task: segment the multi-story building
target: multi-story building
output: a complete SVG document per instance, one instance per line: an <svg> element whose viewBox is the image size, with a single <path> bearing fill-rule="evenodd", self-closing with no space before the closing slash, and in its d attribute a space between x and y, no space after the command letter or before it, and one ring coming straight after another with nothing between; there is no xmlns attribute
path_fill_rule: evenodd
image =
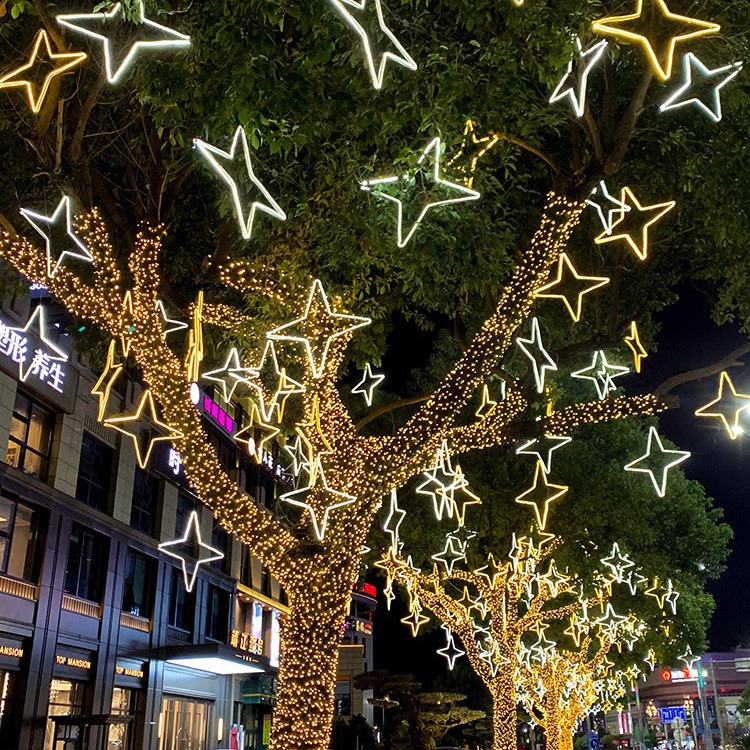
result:
<svg viewBox="0 0 750 750"><path fill-rule="evenodd" d="M35 296L15 299L0 309L0 568L0 747L24 750L68 750L105 747L109 750L211 750L236 746L236 726L244 728L245 747L259 749L268 744L276 670L279 660L279 619L287 609L278 584L242 544L228 536L189 489L178 454L165 442L156 442L147 469L138 467L134 441L97 421L98 402L90 393L97 378L75 352L65 331L70 320L39 290ZM239 484L262 503L271 504L284 477L272 453L259 465L236 447L231 436L247 419L241 407L225 403L208 388L195 394L218 458ZM199 567L191 591L185 586L194 573L189 553L187 566L159 549L159 544L181 538L194 517L205 542L224 556ZM134 413L143 386L127 371L117 380L110 395L107 414ZM371 664L372 652L368 616L354 604L354 622L363 663ZM67 361L48 357L31 366L36 350L54 355L53 345L70 353ZM144 421L140 436L149 441L154 426ZM33 312L42 301L46 312L42 318ZM359 597L369 605L373 599L365 590ZM25 356L19 356L20 339L24 339ZM56 736L67 736L71 742L54 741Z"/></svg>

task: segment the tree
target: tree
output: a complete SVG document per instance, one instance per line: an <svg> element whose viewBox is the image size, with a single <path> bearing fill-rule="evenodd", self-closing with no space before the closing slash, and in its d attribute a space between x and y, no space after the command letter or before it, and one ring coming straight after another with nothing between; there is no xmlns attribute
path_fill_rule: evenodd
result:
<svg viewBox="0 0 750 750"><path fill-rule="evenodd" d="M255 1L227 8L217 2L163 15L195 42L140 66L131 90L110 86L93 53L74 76L55 76L37 112L24 113L21 139L11 106L2 122L8 139L1 158L12 186L4 195L0 252L29 281L41 284L76 317L93 324L110 340L107 379L127 361L142 373L153 423L179 448L190 484L224 527L250 546L286 590L293 615L282 621L282 657L272 747L326 748L332 722L336 644L362 547L384 495L427 468L444 440L454 455L540 435L569 433L582 425L667 409L663 394L609 397L610 375L604 377L605 400L576 402L565 398L561 379L552 388L560 394L548 412L540 377L553 367L527 354L542 344L532 307L573 249L576 266L598 276L600 267L612 266L609 299L599 302L597 321L568 353L619 343L629 324L665 304L679 265L665 259L636 265L625 242L599 234L600 244L617 247L612 257L593 252L583 230L572 240L593 185L623 169L635 169L657 201L669 196L665 177L649 170L657 155L667 163L706 152L680 141L642 138L638 126L655 74L650 66L638 75L634 55L606 58L602 93L579 120L546 105L536 92L557 78L571 48L569 30L587 27L600 10L586 1L498 10L494 2L405 5L391 18L399 34L413 34L424 71L400 77L398 91L374 105L368 79L350 75L361 54L351 49L346 18L320 23L322 8ZM364 317L344 317L344 302L360 301L375 324L353 355L379 354L389 313L396 305L415 315L437 310L457 315L457 333L467 349L400 430L364 435L346 408L337 387L348 344ZM224 395L245 398L251 418L235 438L258 461L275 429L300 439L301 490L287 494L286 517L271 513L235 486L231 466L221 466L190 397L191 383L211 372L200 359L228 338L245 346L244 356L226 360L218 381ZM398 184L369 182L372 205L394 207L395 189L417 214L452 190L424 168L440 160L435 141L417 153L411 151L414 129L435 132L451 127L454 153L467 115L489 124L501 163L486 179L482 212L460 204L432 210L414 234L411 254L392 240L393 216L361 210L363 175L373 176L386 164L405 177ZM268 220L249 246L239 241L231 200L221 201L217 222L186 145L199 133L204 144L225 143L239 123L251 149L261 151L274 184L299 187L286 229ZM13 218L17 209L63 189L86 207L73 228L94 262L87 267L68 257L52 275L47 254ZM16 1L7 31L30 43L40 22L61 55L86 41L68 26L64 33L42 0L33 6ZM166 343L160 297L193 316L190 341ZM473 422L469 405L497 374L507 382L506 398ZM118 5L126 33L139 34L139 4ZM321 284L308 285L313 269L344 297L330 308ZM705 195L687 196L682 221L690 225ZM730 24L717 46L729 53L738 45ZM714 161L733 152L731 140L708 152ZM619 220L632 219L644 204L633 199ZM498 96L498 70L508 74L508 96ZM504 173L514 182L513 197L502 203ZM709 214L695 233L709 232L718 219ZM101 415L112 429L130 424L106 416L106 401ZM513 345L519 335L527 340L526 356ZM743 2L735 10L738 24L749 10ZM296 390L297 406L285 411L286 399ZM473 301L479 296L488 306L481 315ZM637 284L622 283L632 268ZM471 180L471 158L463 173Z"/></svg>

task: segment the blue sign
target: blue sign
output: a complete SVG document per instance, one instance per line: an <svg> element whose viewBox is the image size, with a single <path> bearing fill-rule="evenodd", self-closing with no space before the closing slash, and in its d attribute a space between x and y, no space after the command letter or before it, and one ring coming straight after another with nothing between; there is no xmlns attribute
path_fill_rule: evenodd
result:
<svg viewBox="0 0 750 750"><path fill-rule="evenodd" d="M597 739L591 739L589 745L590 743L590 746L591 750L599 750L600 746L600 741Z"/></svg>
<svg viewBox="0 0 750 750"><path fill-rule="evenodd" d="M664 707L660 709L662 723L670 723L678 719L682 720L683 722L687 721L686 711L684 706L674 706L672 707Z"/></svg>

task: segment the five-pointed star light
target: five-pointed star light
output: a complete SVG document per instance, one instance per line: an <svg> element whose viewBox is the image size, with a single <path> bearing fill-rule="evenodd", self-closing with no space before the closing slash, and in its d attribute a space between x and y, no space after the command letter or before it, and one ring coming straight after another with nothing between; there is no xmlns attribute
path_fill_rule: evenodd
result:
<svg viewBox="0 0 750 750"><path fill-rule="evenodd" d="M516 339L516 343L521 350L529 359L532 365L534 378L538 393L544 392L545 370L555 371L558 369L556 364L542 344L540 328L538 319L535 316L532 320L532 329L531 338L527 339L520 337Z"/></svg>
<svg viewBox="0 0 750 750"><path fill-rule="evenodd" d="M73 214L69 196L64 196L60 201L51 216L46 216L27 209L20 209L21 213L34 228L45 240L47 263L47 275L52 279L67 256L73 258L89 262L93 260L91 253L83 242L73 231Z"/></svg>
<svg viewBox="0 0 750 750"><path fill-rule="evenodd" d="M696 410L696 416L719 419L731 439L736 439L745 432L739 424L742 415L750 410L750 394L738 393L727 371L721 371L717 395L715 399Z"/></svg>
<svg viewBox="0 0 750 750"><path fill-rule="evenodd" d="M632 321L630 325L630 332L624 339L624 343L630 348L633 354L634 362L634 369L636 373L641 373L642 360L649 355L641 341L636 321Z"/></svg>
<svg viewBox="0 0 750 750"><path fill-rule="evenodd" d="M624 466L625 471L639 472L648 474L658 495L664 497L666 492L669 470L689 458L691 453L687 451L665 449L655 427L651 426L649 430L646 453Z"/></svg>
<svg viewBox="0 0 750 750"><path fill-rule="evenodd" d="M584 380L589 380L593 382L600 400L604 400L609 392L615 390L614 379L626 374L630 371L627 367L614 365L607 361L605 353L601 350L597 350L594 354L591 365L582 369L571 373L571 377Z"/></svg>
<svg viewBox="0 0 750 750"><path fill-rule="evenodd" d="M46 31L42 29L36 33L33 47L28 62L0 77L0 89L22 88L25 92L29 106L34 115L39 113L53 80L83 62L87 56L85 52L61 53L55 53L52 48L51 41ZM38 82L43 69L47 70L42 82Z"/></svg>
<svg viewBox="0 0 750 750"><path fill-rule="evenodd" d="M247 240L251 238L257 211L263 212L282 221L286 219L286 214L255 174L252 164L247 137L243 126L237 126L228 152L197 138L193 142L194 147L204 156L210 166L225 183L229 189L235 214L243 239ZM254 196L245 188L248 177L253 187Z"/></svg>
<svg viewBox="0 0 750 750"><path fill-rule="evenodd" d="M388 59L412 71L417 70L417 64L385 23L382 7L381 0L331 0L333 5L347 23L360 37L365 55L369 74L374 88L378 90L382 88L385 71ZM387 40L386 44L396 51L387 50L380 53L378 63L373 47L376 46L374 33L376 30L370 22L371 16L369 12L373 6L377 16L378 27L377 32L381 33Z"/></svg>
<svg viewBox="0 0 750 750"><path fill-rule="evenodd" d="M591 292L604 286L610 282L609 277L598 277L583 275L576 270L567 254L563 252L559 257L556 277L549 283L541 287L535 292L535 296L540 298L559 299L563 302L572 319L576 323L581 320L583 297ZM571 298L575 295L575 302L571 304ZM567 293L560 290L564 287L568 289Z"/></svg>
<svg viewBox="0 0 750 750"><path fill-rule="evenodd" d="M120 432L131 440L135 450L137 462L142 469L146 468L154 445L158 442L166 441L173 442L184 437L183 433L159 419L153 395L149 388L143 392L135 413L111 417L103 421L104 425ZM144 452L141 439L141 433L144 428L148 431L147 444ZM167 434L156 434L150 430L151 423ZM145 422L144 413L148 407L147 414L151 422Z"/></svg>
<svg viewBox="0 0 750 750"><path fill-rule="evenodd" d="M308 486L281 495L279 500L301 508L309 514L314 534L318 541L323 541L328 527L330 512L355 502L356 497L347 493L333 489L329 486L322 466L320 457L316 457L311 466ZM310 493L316 491L330 496L336 501L326 506L320 520L318 516L318 511L307 499Z"/></svg>
<svg viewBox="0 0 750 750"><path fill-rule="evenodd" d="M116 362L117 356L117 347L118 341L114 339L110 341L104 369L91 391L91 395L98 397L98 409L97 420L102 421L108 404L111 391L122 372L123 368L122 360Z"/></svg>
<svg viewBox="0 0 750 750"><path fill-rule="evenodd" d="M462 173L464 183L468 188L472 188L476 169L479 159L488 153L500 140L499 136L493 133L478 138L475 129L476 124L470 117L465 124L461 146L459 150L446 164L446 169L453 168ZM466 164L468 160L468 169Z"/></svg>
<svg viewBox="0 0 750 750"><path fill-rule="evenodd" d="M63 350L47 337L47 328L45 306L39 305L35 309L23 328L15 327L9 327L9 331L14 331L20 335L30 333L38 338L43 345L42 352L48 357L49 361L62 363L67 362L68 356ZM18 362L20 381L25 382L32 370L34 362L34 352L26 352L24 357L20 358Z"/></svg>
<svg viewBox="0 0 750 750"><path fill-rule="evenodd" d="M203 542L197 511L192 510L182 537L168 542L160 543L158 547L160 551L180 561L186 590L189 594L193 590L200 566L215 561L223 559L224 555L221 551ZM193 558L180 550L185 545L198 550L198 558L194 560L193 573L188 573L187 561Z"/></svg>
<svg viewBox="0 0 750 750"><path fill-rule="evenodd" d="M515 502L522 505L527 505L533 508L538 528L542 531L545 529L549 510L550 504L559 499L567 493L569 487L549 483L541 461L536 463L532 486L515 498Z"/></svg>
<svg viewBox="0 0 750 750"><path fill-rule="evenodd" d="M602 40L589 49L584 51L581 44L580 38L576 37L575 41L577 50L578 64L574 72L574 58L569 61L565 75L558 84L550 98L550 103L555 103L568 97L577 118L583 117L586 101L588 76L605 51L608 45L607 40Z"/></svg>
<svg viewBox="0 0 750 750"><path fill-rule="evenodd" d="M591 28L597 33L614 36L641 45L655 72L663 81L671 77L676 46L701 36L717 33L721 28L718 24L680 15L670 11L665 0L637 0L635 11L629 14L604 18L593 23Z"/></svg>
<svg viewBox="0 0 750 750"><path fill-rule="evenodd" d="M373 374L370 363L367 363L364 370L362 379L352 388L352 394L362 394L368 407L372 406L374 390L386 377L382 374Z"/></svg>
<svg viewBox="0 0 750 750"><path fill-rule="evenodd" d="M391 548L398 552L399 546L399 528L407 512L399 508L398 503L397 492L395 489L390 492L390 500L389 511L383 526L383 530L391 536Z"/></svg>
<svg viewBox="0 0 750 750"><path fill-rule="evenodd" d="M167 314L164 304L161 300L157 300L156 305L156 310L160 315L163 328L163 338L166 339L169 334L188 328L188 323L174 319L170 319Z"/></svg>
<svg viewBox="0 0 750 750"><path fill-rule="evenodd" d="M444 625L440 625L446 634L446 646L437 650L437 654L444 656L448 662L449 669L453 670L456 660L461 656L465 655L465 652L456 646L454 637L450 629Z"/></svg>
<svg viewBox="0 0 750 750"><path fill-rule="evenodd" d="M233 346L229 352L223 366L205 373L201 375L202 379L209 380L218 383L221 387L222 398L228 403L232 398L237 388L241 384L249 384L251 378L255 377L257 373L253 368L246 368L242 366L238 350Z"/></svg>
<svg viewBox="0 0 750 750"><path fill-rule="evenodd" d="M585 201L586 205L593 207L596 211L602 225L605 234L610 234L617 215L630 210L629 205L610 194L605 182L602 179L591 191Z"/></svg>
<svg viewBox="0 0 750 750"><path fill-rule="evenodd" d="M267 444L271 441L280 433L280 429L263 421L262 415L256 404L252 404L251 409L249 424L234 435L235 442L245 445L247 451L250 456L254 457L257 463L262 463ZM260 438L256 440L256 433L260 433Z"/></svg>
<svg viewBox="0 0 750 750"><path fill-rule="evenodd" d="M676 201L667 201L662 203L644 206L637 199L630 188L626 186L621 191L621 202L626 204L632 209L627 212L623 210L617 211L620 217L612 224L610 232L605 231L594 239L596 244L603 244L616 241L625 241L631 248L640 260L644 260L648 257L649 243L649 229L676 206Z"/></svg>
<svg viewBox="0 0 750 750"><path fill-rule="evenodd" d="M551 473L552 454L556 450L571 442L573 438L566 436L558 436L546 434L538 438L535 438L521 444L516 450L516 455L528 455L537 457L538 461L542 463L544 469L547 474Z"/></svg>
<svg viewBox="0 0 750 750"><path fill-rule="evenodd" d="M59 15L55 18L61 25L73 31L103 42L104 68L109 83L114 84L126 73L140 51L174 47L187 47L190 43L189 37L146 18L143 0L139 0L138 7L139 18L137 22L132 22L125 19L122 10L122 3L116 3L111 11L82 14L71 14ZM123 46L115 48L114 38L122 35L122 31L125 26L128 31L128 38Z"/></svg>
<svg viewBox="0 0 750 750"><path fill-rule="evenodd" d="M741 61L717 68L709 69L692 53L688 51L683 60L684 83L665 100L659 107L662 112L683 107L690 104L694 104L716 123L722 119L722 112L720 94L721 89L738 75L742 67Z"/></svg>
<svg viewBox="0 0 750 750"><path fill-rule="evenodd" d="M303 343L314 379L322 376L329 350L334 340L373 322L369 318L333 312L321 281L315 278L302 317L267 332L267 337L271 340Z"/></svg>
<svg viewBox="0 0 750 750"><path fill-rule="evenodd" d="M420 156L417 163L421 170L430 154L433 161L432 180L436 186L440 186L454 196L445 198L441 200L429 200L422 202L421 212L404 237L403 230L404 219L403 215L404 203L402 199L390 194L381 188L391 186L404 181L412 193L418 188L417 181L411 174L366 180L361 183L362 190L374 191L376 196L394 202L397 206L397 243L399 248L403 248L411 239L429 210L443 205L454 204L479 199L480 194L472 189L449 181L440 176L441 144L441 139L437 136L429 143Z"/></svg>

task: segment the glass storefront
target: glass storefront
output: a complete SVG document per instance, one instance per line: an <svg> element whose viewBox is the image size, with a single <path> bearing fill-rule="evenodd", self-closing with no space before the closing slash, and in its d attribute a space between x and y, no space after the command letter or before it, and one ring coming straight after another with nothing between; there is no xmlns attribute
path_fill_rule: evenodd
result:
<svg viewBox="0 0 750 750"><path fill-rule="evenodd" d="M128 723L110 725L108 733L107 750L134 750L135 719L139 708L139 695L138 691L126 688L114 687L111 710L111 715L115 716L132 717Z"/></svg>
<svg viewBox="0 0 750 750"><path fill-rule="evenodd" d="M0 747L11 747L11 718L12 714L11 707L11 703L13 696L14 674L7 671L0 670Z"/></svg>
<svg viewBox="0 0 750 750"><path fill-rule="evenodd" d="M81 714L84 706L85 698L86 684L64 679L53 679L51 684L48 716L77 715ZM63 750L62 743L58 743L59 747L55 747L54 740L54 722L48 718L44 750Z"/></svg>
<svg viewBox="0 0 750 750"><path fill-rule="evenodd" d="M163 699L160 723L160 750L206 750L207 745L211 706L209 702L169 696Z"/></svg>

